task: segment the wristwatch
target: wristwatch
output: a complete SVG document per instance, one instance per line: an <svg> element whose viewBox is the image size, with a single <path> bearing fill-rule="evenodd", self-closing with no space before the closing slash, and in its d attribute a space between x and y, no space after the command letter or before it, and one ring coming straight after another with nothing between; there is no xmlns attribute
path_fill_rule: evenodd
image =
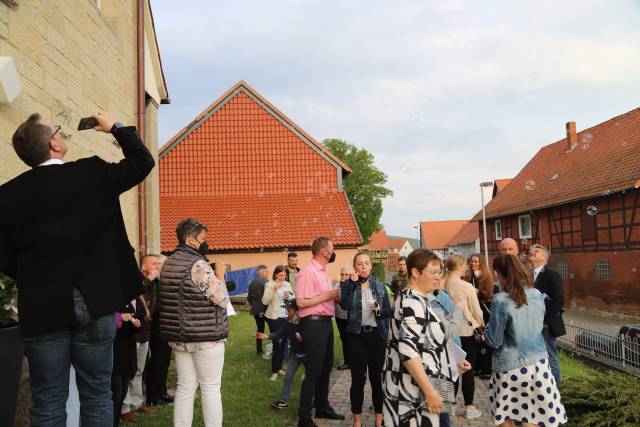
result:
<svg viewBox="0 0 640 427"><path fill-rule="evenodd" d="M124 125L120 122L115 122L112 127L110 131L110 133L114 133L117 129L124 127Z"/></svg>

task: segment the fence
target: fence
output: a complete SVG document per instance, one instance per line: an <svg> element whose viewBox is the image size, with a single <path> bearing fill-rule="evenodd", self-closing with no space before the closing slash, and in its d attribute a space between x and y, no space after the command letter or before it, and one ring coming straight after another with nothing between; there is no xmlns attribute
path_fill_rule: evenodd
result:
<svg viewBox="0 0 640 427"><path fill-rule="evenodd" d="M622 327L617 335L609 330L597 330L584 328L570 323L566 325L567 335L558 338L557 343L559 347L578 354L598 362L640 376L640 327Z"/></svg>

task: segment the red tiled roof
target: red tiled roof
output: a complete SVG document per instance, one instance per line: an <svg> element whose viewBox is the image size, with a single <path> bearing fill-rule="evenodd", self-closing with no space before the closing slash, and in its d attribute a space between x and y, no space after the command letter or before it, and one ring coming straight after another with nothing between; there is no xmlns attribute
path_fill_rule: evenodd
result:
<svg viewBox="0 0 640 427"><path fill-rule="evenodd" d="M369 239L368 248L370 249L385 250L389 250L389 242L386 231L383 230L372 234Z"/></svg>
<svg viewBox="0 0 640 427"><path fill-rule="evenodd" d="M164 146L160 154L160 191L161 247L164 252L174 249L176 241L174 230L179 220L194 216L209 226L210 245L213 250L275 248L308 246L315 236L324 235L334 237L334 244L342 246L358 246L362 240L345 192L339 190L339 181L348 170L345 165L308 136L246 84L241 81Z"/></svg>
<svg viewBox="0 0 640 427"><path fill-rule="evenodd" d="M510 183L512 179L496 179L494 182L493 193L492 198L494 197L500 192Z"/></svg>
<svg viewBox="0 0 640 427"><path fill-rule="evenodd" d="M406 242L409 240L407 239L389 239L388 242L389 248L398 249L396 250L401 250Z"/></svg>
<svg viewBox="0 0 640 427"><path fill-rule="evenodd" d="M467 244L474 243L479 237L479 223L474 221L469 221L456 233L448 243L448 246L460 244Z"/></svg>
<svg viewBox="0 0 640 427"><path fill-rule="evenodd" d="M640 177L640 108L639 108L577 133L577 144L572 150L568 150L566 138L544 147L532 158L509 184L486 205L486 217L492 218L519 213L612 193L633 187ZM482 216L476 214L473 219L477 220Z"/></svg>
<svg viewBox="0 0 640 427"><path fill-rule="evenodd" d="M441 249L446 248L448 243L455 235L469 220L449 220L447 221L430 221L420 222L422 241L425 248L430 249Z"/></svg>
<svg viewBox="0 0 640 427"><path fill-rule="evenodd" d="M177 243L175 228L180 220L191 217L200 219L209 229L207 240L211 248L220 250L261 248L308 247L314 239L320 235L325 235L333 239L334 244L342 246L355 246L360 244L361 238L357 229L352 223L353 219L344 193L332 193L324 196L303 194L260 196L162 196L161 217L161 238L163 251L173 250Z"/></svg>

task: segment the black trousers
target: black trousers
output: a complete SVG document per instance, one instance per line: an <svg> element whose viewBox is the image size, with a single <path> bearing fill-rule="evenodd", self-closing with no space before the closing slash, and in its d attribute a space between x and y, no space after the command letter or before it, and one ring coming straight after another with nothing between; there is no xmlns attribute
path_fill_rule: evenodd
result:
<svg viewBox="0 0 640 427"><path fill-rule="evenodd" d="M147 402L158 403L162 397L167 395L167 379L168 371L171 360L171 354L172 350L168 343L157 334L152 334L149 344L150 350L150 357L147 365L147 377L146 382Z"/></svg>
<svg viewBox="0 0 640 427"><path fill-rule="evenodd" d="M264 333L265 329L265 319L264 315L258 316L260 315L253 315L256 324L257 332ZM258 339L256 339L256 349L257 355L261 355L263 351L262 348L262 340Z"/></svg>
<svg viewBox="0 0 640 427"><path fill-rule="evenodd" d="M113 414L113 426L118 427L123 404L123 403L128 391L130 380L130 373L112 372L111 385L114 416Z"/></svg>
<svg viewBox="0 0 640 427"><path fill-rule="evenodd" d="M476 341L474 336L470 336L466 337L460 337L462 346L462 349L467 353L465 358L472 366L473 368L461 375L461 386L464 399L465 405L472 405L474 400L475 386L475 377L474 372L477 356L479 349L479 345Z"/></svg>
<svg viewBox="0 0 640 427"><path fill-rule="evenodd" d="M333 365L333 325L330 317L324 317L320 319L312 319L308 317L303 317L300 323L300 328L306 355L303 361L305 368L305 378L301 387L299 411L299 421L303 422L311 419L311 409L315 404L316 414L326 411L329 406L328 397L330 372Z"/></svg>
<svg viewBox="0 0 640 427"><path fill-rule="evenodd" d="M364 397L364 390L367 374L371 385L374 412L378 414L382 414L383 404L382 373L386 349L385 342L378 334L377 327L368 333L363 331L359 334L345 333L348 343L351 378L350 398L351 404L351 410L353 414L361 414Z"/></svg>
<svg viewBox="0 0 640 427"><path fill-rule="evenodd" d="M476 361L476 366L472 367L474 371L487 375L492 373L492 363L493 349L484 343L481 343L479 346L478 355ZM482 302L481 307L483 314L485 325L489 324L490 317L490 313L491 301L487 302Z"/></svg>
<svg viewBox="0 0 640 427"><path fill-rule="evenodd" d="M348 319L340 319L336 318L335 320L339 333L342 345L343 353L343 360L346 365L350 365L349 360L348 343L345 336L347 323Z"/></svg>

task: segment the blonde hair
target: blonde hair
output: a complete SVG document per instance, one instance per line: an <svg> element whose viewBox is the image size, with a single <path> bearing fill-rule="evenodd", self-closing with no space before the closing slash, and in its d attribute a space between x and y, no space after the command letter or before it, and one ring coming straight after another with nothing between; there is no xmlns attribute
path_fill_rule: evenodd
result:
<svg viewBox="0 0 640 427"><path fill-rule="evenodd" d="M453 279L460 277L453 273L466 263L466 258L460 255L455 254L449 256L446 260L445 264L446 270L444 274L444 290L451 294L450 290L451 284Z"/></svg>

